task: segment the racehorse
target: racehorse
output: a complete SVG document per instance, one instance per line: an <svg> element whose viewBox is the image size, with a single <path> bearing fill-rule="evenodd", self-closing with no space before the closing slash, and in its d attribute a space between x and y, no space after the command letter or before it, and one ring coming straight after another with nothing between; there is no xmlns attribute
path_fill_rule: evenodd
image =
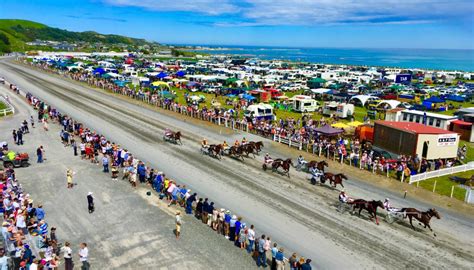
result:
<svg viewBox="0 0 474 270"><path fill-rule="evenodd" d="M409 219L411 227L415 230L415 228L412 223L412 219L414 218L418 220L419 221L424 224L424 228L429 228L431 232L432 230L429 224L432 217L437 217L435 218L440 219L441 217L437 210L433 208L429 209L428 211L422 212L414 208L403 208L399 211L403 213L409 218ZM436 236L435 232L433 236Z"/></svg>
<svg viewBox="0 0 474 270"><path fill-rule="evenodd" d="M221 155L223 150L223 146L221 144L215 145L216 144L211 144L210 146L209 144L208 151L209 155L211 155L219 159L221 159L222 156Z"/></svg>
<svg viewBox="0 0 474 270"><path fill-rule="evenodd" d="M344 186L342 183L342 179L349 180L346 178L348 177L341 173L335 174L329 173L324 173L324 181L323 183L327 181L325 180L329 180L329 184L333 186L334 188L338 185Z"/></svg>
<svg viewBox="0 0 474 270"><path fill-rule="evenodd" d="M172 142L177 143L179 140L179 142L182 146L181 136L181 132L180 131L176 132L174 132L170 130L166 130L164 135L163 138L164 140L168 139L174 141Z"/></svg>
<svg viewBox="0 0 474 270"><path fill-rule="evenodd" d="M315 160L313 160L307 163L307 169L312 168L316 167L316 168L324 173L324 167L328 167L328 163L325 161L324 160L319 162Z"/></svg>
<svg viewBox="0 0 474 270"><path fill-rule="evenodd" d="M255 154L256 148L255 144L252 144L248 143L250 144L245 144L240 146L239 148L242 154L245 153L248 158L251 153L255 159Z"/></svg>
<svg viewBox="0 0 474 270"><path fill-rule="evenodd" d="M352 213L355 209L359 208L359 216L361 215L361 211L363 210L367 210L369 212L371 221L374 216L375 218L376 224L379 225L378 219L377 216L377 208L379 207L384 208L383 204L380 200L376 201L374 200L370 201L366 201L362 199L357 199L347 203L350 205L353 205Z"/></svg>
<svg viewBox="0 0 474 270"><path fill-rule="evenodd" d="M272 171L278 171L276 170L280 167L282 167L284 174L287 174L288 178L290 178L289 169L290 171L290 166L294 166L293 165L291 158L289 158L285 160L280 159L276 159L272 164Z"/></svg>
<svg viewBox="0 0 474 270"><path fill-rule="evenodd" d="M229 149L229 156L233 156L239 158L241 158L243 161L244 159L242 155L243 154L241 146L231 146Z"/></svg>
<svg viewBox="0 0 474 270"><path fill-rule="evenodd" d="M260 153L263 147L263 142L261 141L256 142L252 141L247 144L249 145L253 145L255 150L256 150L256 151L258 155L259 151Z"/></svg>

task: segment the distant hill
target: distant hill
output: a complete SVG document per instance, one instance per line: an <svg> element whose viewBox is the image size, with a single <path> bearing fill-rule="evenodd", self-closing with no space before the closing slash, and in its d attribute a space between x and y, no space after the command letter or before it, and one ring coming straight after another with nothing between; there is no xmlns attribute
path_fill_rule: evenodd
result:
<svg viewBox="0 0 474 270"><path fill-rule="evenodd" d="M40 48L34 46L30 46L25 43L37 40L66 42L70 43L85 42L92 44L99 42L105 45L111 46L115 44L138 45L153 44L143 39L139 39L116 35L106 35L90 31L84 32L74 32L57 28L53 28L46 25L26 20L4 19L0 19L0 53L31 50Z"/></svg>

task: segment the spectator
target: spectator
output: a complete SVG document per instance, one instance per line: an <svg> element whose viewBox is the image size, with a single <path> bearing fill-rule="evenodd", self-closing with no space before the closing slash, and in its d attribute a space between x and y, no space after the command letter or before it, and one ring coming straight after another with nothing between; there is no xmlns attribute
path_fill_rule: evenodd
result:
<svg viewBox="0 0 474 270"><path fill-rule="evenodd" d="M82 262L81 269L82 270L88 270L90 269L90 265L88 261L88 251L87 244L85 243L81 243L80 245L80 249L78 254L80 258L81 264Z"/></svg>
<svg viewBox="0 0 474 270"><path fill-rule="evenodd" d="M262 235L258 242L258 246L257 244L258 249L257 266L260 267L260 266L267 267L266 260L265 241L266 243L265 235Z"/></svg>
<svg viewBox="0 0 474 270"><path fill-rule="evenodd" d="M89 213L93 213L95 210L93 194L92 192L88 192L87 199L88 205L88 209Z"/></svg>
<svg viewBox="0 0 474 270"><path fill-rule="evenodd" d="M72 253L72 249L70 248L70 244L69 242L65 242L65 244L61 249L61 253L62 251L64 255L65 265L65 270L72 270L73 268Z"/></svg>
<svg viewBox="0 0 474 270"><path fill-rule="evenodd" d="M312 268L310 264L312 260L311 259L307 259L305 263L301 265L301 270L312 270Z"/></svg>
<svg viewBox="0 0 474 270"><path fill-rule="evenodd" d="M43 161L43 155L44 151L43 146L41 146L37 148L37 163L42 163Z"/></svg>
<svg viewBox="0 0 474 270"><path fill-rule="evenodd" d="M254 250L255 236L254 225L251 225L247 232L248 245L247 248L248 253L252 253Z"/></svg>
<svg viewBox="0 0 474 270"><path fill-rule="evenodd" d="M279 270L284 270L285 266L284 257L284 249L280 247L280 248L277 253L275 257L276 261L276 265L277 265L276 269Z"/></svg>
<svg viewBox="0 0 474 270"><path fill-rule="evenodd" d="M0 270L8 270L8 258L5 254L5 251L2 247L0 250Z"/></svg>
<svg viewBox="0 0 474 270"><path fill-rule="evenodd" d="M277 243L275 243L274 242L273 247L271 250L272 255L272 259L271 270L276 270L277 265L276 260L276 256L278 252Z"/></svg>

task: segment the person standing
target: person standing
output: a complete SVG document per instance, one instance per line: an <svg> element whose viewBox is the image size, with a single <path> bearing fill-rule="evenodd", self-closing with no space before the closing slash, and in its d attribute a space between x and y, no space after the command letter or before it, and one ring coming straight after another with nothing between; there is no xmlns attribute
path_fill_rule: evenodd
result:
<svg viewBox="0 0 474 270"><path fill-rule="evenodd" d="M88 209L89 213L93 213L95 209L94 206L94 200L92 195L94 194L91 192L89 192L87 196L88 205Z"/></svg>
<svg viewBox="0 0 474 270"><path fill-rule="evenodd" d="M108 173L109 171L109 160L107 156L108 155L104 155L102 159L103 171L104 173Z"/></svg>
<svg viewBox="0 0 474 270"><path fill-rule="evenodd" d="M267 267L266 260L266 254L265 247L266 239L265 235L262 235L258 242L258 250L257 265L258 267L262 266L265 268Z"/></svg>
<svg viewBox="0 0 474 270"><path fill-rule="evenodd" d="M5 251L2 247L0 250L0 270L8 270L8 258L5 253Z"/></svg>
<svg viewBox="0 0 474 270"><path fill-rule="evenodd" d="M82 262L81 269L82 270L88 270L90 269L90 265L88 261L88 251L87 244L85 243L81 243L80 245L80 249L78 254L80 258L81 264Z"/></svg>
<svg viewBox="0 0 474 270"><path fill-rule="evenodd" d="M65 261L65 270L73 270L72 252L72 249L70 248L70 244L69 242L65 242L65 244L61 249L64 255L63 254Z"/></svg>
<svg viewBox="0 0 474 270"><path fill-rule="evenodd" d="M41 146L37 148L37 163L43 163L43 155L44 151L43 146Z"/></svg>
<svg viewBox="0 0 474 270"><path fill-rule="evenodd" d="M14 129L12 133L15 145L16 143L17 145L17 133L15 129Z"/></svg>
<svg viewBox="0 0 474 270"><path fill-rule="evenodd" d="M36 128L34 126L34 119L32 115L30 116L30 120L32 128Z"/></svg>
<svg viewBox="0 0 474 270"><path fill-rule="evenodd" d="M255 236L254 225L251 225L247 232L247 237L249 244L248 242L247 251L248 253L252 253L254 248Z"/></svg>
<svg viewBox="0 0 474 270"><path fill-rule="evenodd" d="M71 169L67 169L67 188L73 188L73 174L74 174L72 170Z"/></svg>
<svg viewBox="0 0 474 270"><path fill-rule="evenodd" d="M272 259L271 270L276 270L277 266L276 260L276 256L278 252L277 243L275 243L274 242L273 247L271 250L272 255Z"/></svg>
<svg viewBox="0 0 474 270"><path fill-rule="evenodd" d="M71 139L71 145L73 148L74 156L75 156L79 155L77 153L77 144L75 140L73 139Z"/></svg>
<svg viewBox="0 0 474 270"><path fill-rule="evenodd" d="M179 210L178 212L177 210L175 218L176 226L176 239L179 239L181 229L182 221L180 214L181 214Z"/></svg>
<svg viewBox="0 0 474 270"><path fill-rule="evenodd" d="M23 132L20 128L17 132L17 144L19 145L23 145Z"/></svg>
<svg viewBox="0 0 474 270"><path fill-rule="evenodd" d="M280 248L275 257L277 267L275 268L278 270L283 270L285 269L284 254L284 249L282 248Z"/></svg>

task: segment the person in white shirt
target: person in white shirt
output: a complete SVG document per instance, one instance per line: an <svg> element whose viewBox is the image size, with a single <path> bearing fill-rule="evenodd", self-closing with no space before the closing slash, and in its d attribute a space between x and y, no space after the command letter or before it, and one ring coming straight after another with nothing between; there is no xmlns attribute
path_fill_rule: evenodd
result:
<svg viewBox="0 0 474 270"><path fill-rule="evenodd" d="M65 242L64 246L61 248L61 252L63 252L63 256L65 260L65 270L72 270L73 268L72 253L72 249L70 248L70 244L69 242Z"/></svg>
<svg viewBox="0 0 474 270"><path fill-rule="evenodd" d="M79 254L80 260L82 263L81 270L88 270L90 269L90 265L88 261L88 251L87 244L85 243L81 243L80 246Z"/></svg>

